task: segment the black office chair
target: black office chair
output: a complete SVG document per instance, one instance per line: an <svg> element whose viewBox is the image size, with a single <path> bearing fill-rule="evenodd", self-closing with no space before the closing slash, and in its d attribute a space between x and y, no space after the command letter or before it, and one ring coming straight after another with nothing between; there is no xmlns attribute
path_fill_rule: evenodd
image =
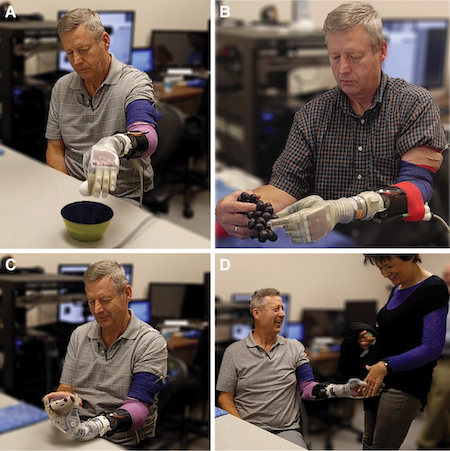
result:
<svg viewBox="0 0 450 451"><path fill-rule="evenodd" d="M208 79L203 91L197 114L193 116L184 116L184 126L182 135L178 143L167 156L163 166L152 158L153 167L158 171L158 183L160 187L144 195L144 203L150 210L167 213L169 200L175 195L182 192L184 197L183 215L187 218L191 218L194 214L191 204L195 187L209 190L210 186L209 168L210 156L209 148L210 124L210 84ZM206 159L206 170L199 170L195 168L196 162L202 159ZM158 120L158 133L161 139L166 139L160 129Z"/></svg>
<svg viewBox="0 0 450 451"><path fill-rule="evenodd" d="M174 193L174 189L164 181L167 165L173 153L174 153L182 138L185 130L185 116L183 112L173 105L165 104L162 108L160 113L161 115L157 122L158 142L157 148L151 159L153 170L154 168L154 189L143 194L143 205L154 212L158 212L167 213L169 208L169 202Z"/></svg>
<svg viewBox="0 0 450 451"><path fill-rule="evenodd" d="M158 396L158 416L155 437L150 438L142 441L130 449L177 449L173 447L177 441L181 441L181 437L182 431L174 430L174 425L172 419L173 414L179 410L180 398L184 397L186 392L186 385L188 377L188 369L186 364L179 358L169 354L167 362L168 368L167 372L168 376L161 391Z"/></svg>

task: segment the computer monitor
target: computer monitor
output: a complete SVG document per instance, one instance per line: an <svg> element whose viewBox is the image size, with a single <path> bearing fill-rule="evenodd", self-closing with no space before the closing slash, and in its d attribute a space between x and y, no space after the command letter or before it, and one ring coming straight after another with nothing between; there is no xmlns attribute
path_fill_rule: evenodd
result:
<svg viewBox="0 0 450 451"><path fill-rule="evenodd" d="M295 339L299 341L303 341L304 337L304 332L303 323L299 322L288 322L287 325L287 333L286 338L293 339Z"/></svg>
<svg viewBox="0 0 450 451"><path fill-rule="evenodd" d="M141 47L143 48L133 48L131 54L131 66L141 71L146 73L153 72L154 67L153 54L153 49L148 47L148 48Z"/></svg>
<svg viewBox="0 0 450 451"><path fill-rule="evenodd" d="M347 328L353 323L358 322L363 322L374 326L376 325L377 307L377 300L349 300L345 302L345 313Z"/></svg>
<svg viewBox="0 0 450 451"><path fill-rule="evenodd" d="M134 37L134 11L97 11L105 30L110 35L110 45L109 50L116 58L119 61L126 64L130 64L131 60L131 53ZM58 52L58 70L67 72L74 71L64 51ZM68 12L66 11L60 11L58 14L58 20Z"/></svg>
<svg viewBox="0 0 450 451"><path fill-rule="evenodd" d="M205 285L194 283L149 283L148 299L151 301L153 321L163 321L166 319L183 319L204 320L207 316L207 312L205 312Z"/></svg>
<svg viewBox="0 0 450 451"><path fill-rule="evenodd" d="M444 18L436 19L421 18L413 19L400 18L402 19L383 19L383 32L388 44L387 56L382 65L383 70L389 77L401 78L408 82L428 89L446 87L446 53L448 26L448 19Z"/></svg>
<svg viewBox="0 0 450 451"><path fill-rule="evenodd" d="M171 68L200 68L209 69L208 61L209 53L208 49L209 43L208 32L200 30L153 30L151 38L151 46L154 52L154 62L155 70L161 71Z"/></svg>
<svg viewBox="0 0 450 451"><path fill-rule="evenodd" d="M309 346L313 338L322 337L342 338L345 336L346 328L345 310L331 309L302 309L301 321L304 329L304 345Z"/></svg>
<svg viewBox="0 0 450 451"><path fill-rule="evenodd" d="M282 300L284 308L285 316L281 329L280 334L286 337L289 318L290 300L290 294L281 294L280 296ZM232 294L231 299L232 303L247 303L249 306L252 296L251 294ZM250 313L249 309L236 309L231 312L233 318L245 318L250 317ZM241 324L246 324L245 322Z"/></svg>
<svg viewBox="0 0 450 451"><path fill-rule="evenodd" d="M151 319L151 304L149 300L133 300L129 302L129 309L131 309L134 313L137 318L142 321L146 323L150 323Z"/></svg>
<svg viewBox="0 0 450 451"><path fill-rule="evenodd" d="M251 323L233 323L231 326L231 340L234 341L238 341L246 338L249 334L253 328L253 327Z"/></svg>

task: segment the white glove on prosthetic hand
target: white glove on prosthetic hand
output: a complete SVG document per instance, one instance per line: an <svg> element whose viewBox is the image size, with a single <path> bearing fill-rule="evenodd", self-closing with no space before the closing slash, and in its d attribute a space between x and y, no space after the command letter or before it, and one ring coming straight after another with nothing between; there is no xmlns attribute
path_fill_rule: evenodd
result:
<svg viewBox="0 0 450 451"><path fill-rule="evenodd" d="M98 436L102 437L106 433L111 430L110 423L107 418L101 415L83 422L80 420L78 411L79 403L77 395L67 396L52 401L47 397L44 398L44 405L47 413L53 424L75 440L82 441L88 441Z"/></svg>
<svg viewBox="0 0 450 451"><path fill-rule="evenodd" d="M119 156L122 151L123 147L120 141L113 137L105 137L100 140L83 155L83 165L87 182L87 190L85 181L80 187L80 192L85 195L94 195L94 197L99 197L101 193L105 199L108 195L109 191L115 191L117 177L119 170Z"/></svg>
<svg viewBox="0 0 450 451"><path fill-rule="evenodd" d="M377 213L385 210L383 199L379 194L373 191L361 193L357 196L326 201L318 195L309 196L298 201L277 213L278 218L269 221L268 225L272 227L281 226L285 228L287 237L290 237L294 244L307 243L315 242L325 237L335 227L337 223L349 223L356 219L365 220L371 220Z"/></svg>

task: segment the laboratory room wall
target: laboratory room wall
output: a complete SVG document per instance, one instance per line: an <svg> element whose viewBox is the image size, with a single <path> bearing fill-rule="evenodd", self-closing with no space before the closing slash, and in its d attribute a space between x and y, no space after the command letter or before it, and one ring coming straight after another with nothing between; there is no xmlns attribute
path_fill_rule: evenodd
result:
<svg viewBox="0 0 450 451"><path fill-rule="evenodd" d="M289 296L288 314L284 322L300 322L303 309L345 309L345 302L351 300L376 300L378 310L386 303L393 284L389 280L382 277L378 268L369 264L364 264L364 254L286 254L240 255L216 254L215 294L216 298L216 314L225 306L231 304L235 295L250 295L258 289L272 287ZM450 255L438 254L420 253L422 260L421 267L441 277L444 269L450 261ZM226 325L216 322L216 339L218 330L222 334L229 333L229 323Z"/></svg>

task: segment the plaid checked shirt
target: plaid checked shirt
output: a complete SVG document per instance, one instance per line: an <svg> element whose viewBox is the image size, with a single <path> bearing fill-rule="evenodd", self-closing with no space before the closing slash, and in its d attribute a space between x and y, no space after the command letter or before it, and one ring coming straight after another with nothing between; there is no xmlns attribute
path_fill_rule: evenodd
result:
<svg viewBox="0 0 450 451"><path fill-rule="evenodd" d="M382 72L381 82L370 108L361 116L356 115L351 108L349 100L345 93L337 87L310 102L296 113L284 150L273 166L270 184L283 190L298 199L313 194L318 194L326 200L352 196L366 190L372 190L395 183L399 175L401 158L409 149L422 146L444 151L448 145L435 101L426 89L408 84L404 80L391 78Z"/></svg>

